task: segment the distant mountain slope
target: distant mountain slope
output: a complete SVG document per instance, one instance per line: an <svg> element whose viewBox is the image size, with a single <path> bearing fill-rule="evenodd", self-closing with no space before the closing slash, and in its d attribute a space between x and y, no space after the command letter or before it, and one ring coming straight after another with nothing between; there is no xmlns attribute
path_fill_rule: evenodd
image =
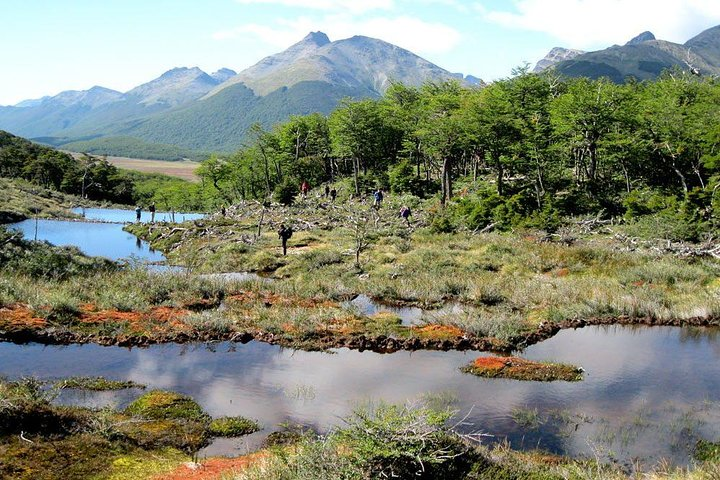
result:
<svg viewBox="0 0 720 480"><path fill-rule="evenodd" d="M417 86L428 81L441 81L458 77L453 74L404 49L381 40L363 36L357 36L333 42L322 32L311 32L302 40L282 52L265 58L212 90L208 97L216 94L232 85L243 83L258 96L267 95L283 87L291 87L302 82L323 82L336 86L356 89L364 95L370 92L380 96L389 86L391 81Z"/></svg>
<svg viewBox="0 0 720 480"><path fill-rule="evenodd" d="M157 103L173 107L184 104L203 96L220 82L195 66L194 68L177 68L167 71L158 78L134 88L125 94L126 98L132 99L140 104L151 105Z"/></svg>
<svg viewBox="0 0 720 480"><path fill-rule="evenodd" d="M95 88L85 92L64 92L51 98L28 101L14 107L0 107L0 128L58 146L66 146L99 153L118 154L147 149L147 158L188 156L193 152L230 151L240 148L250 126L256 122L269 127L293 114L330 113L342 98L380 97L393 81L415 86L425 83L457 79L468 85L482 84L479 78L451 73L404 49L378 39L359 36L333 42L322 32L313 32L284 51L265 58L238 74L229 69L221 69L209 75L198 68L176 68L125 93Z"/></svg>
<svg viewBox="0 0 720 480"><path fill-rule="evenodd" d="M86 91L65 91L57 95L23 107L0 107L0 128L24 137L33 137L45 135L72 127L94 109L113 103L122 98L122 93L101 87L96 86Z"/></svg>
<svg viewBox="0 0 720 480"><path fill-rule="evenodd" d="M553 67L558 73L572 77L583 76L593 78L607 77L616 82L622 82L630 76L640 80L656 78L665 70L677 67L687 70L690 64L700 75L720 74L720 25L703 32L682 45L658 39L650 32L644 32L622 46L613 46L603 50L585 53L558 63Z"/></svg>
<svg viewBox="0 0 720 480"><path fill-rule="evenodd" d="M534 73L538 73L563 61L572 59L580 55L585 53L584 51L559 47L555 47L542 59L537 62L533 70Z"/></svg>
<svg viewBox="0 0 720 480"><path fill-rule="evenodd" d="M139 138L152 143L169 144L193 150L230 152L242 147L247 131L254 122L269 125L283 121L293 114L330 113L342 98L348 97L369 96L373 93L368 91L361 95L359 90L349 87L331 86L324 82L317 81L299 82L290 88L283 87L265 96L259 97L243 84L239 83L226 88L214 95L192 104L186 108L154 116L120 128L117 133Z"/></svg>

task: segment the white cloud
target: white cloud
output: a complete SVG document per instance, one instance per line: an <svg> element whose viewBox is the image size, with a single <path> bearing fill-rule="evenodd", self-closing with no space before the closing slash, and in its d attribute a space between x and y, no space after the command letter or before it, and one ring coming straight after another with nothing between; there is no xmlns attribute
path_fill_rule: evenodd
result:
<svg viewBox="0 0 720 480"><path fill-rule="evenodd" d="M551 3L546 0L513 0L515 11L499 10L480 5L476 7L485 18L504 26L547 33L564 42L563 46L581 48L602 48L614 43L622 44L642 31L649 30L661 39L682 43L701 31L720 23L720 4L715 0L556 0Z"/></svg>
<svg viewBox="0 0 720 480"><path fill-rule="evenodd" d="M269 5L279 5L289 7L329 11L345 11L356 14L363 13L369 11L382 9L385 10L393 8L394 4L393 0L236 0L238 3L246 5L260 4Z"/></svg>
<svg viewBox="0 0 720 480"><path fill-rule="evenodd" d="M319 30L325 32L333 41L355 35L363 35L380 39L397 45L418 54L435 54L447 52L459 44L461 37L460 33L452 27L441 23L428 22L414 17L402 16L392 18L378 17L359 20L350 15L336 14L319 19L302 17L292 20L278 19L275 26L255 24L245 24L233 29L216 32L212 37L218 40L232 39L248 35L254 36L266 43L279 48L285 48L298 41L311 31Z"/></svg>

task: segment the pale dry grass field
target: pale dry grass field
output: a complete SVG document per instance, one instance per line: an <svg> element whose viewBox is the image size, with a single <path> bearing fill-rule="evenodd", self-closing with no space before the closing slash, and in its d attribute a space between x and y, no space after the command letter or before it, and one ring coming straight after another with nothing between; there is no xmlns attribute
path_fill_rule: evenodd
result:
<svg viewBox="0 0 720 480"><path fill-rule="evenodd" d="M200 179L195 173L200 163L189 161L167 161L157 160L137 159L122 157L108 156L107 160L114 165L120 168L139 171L145 173L159 173L180 178L194 182Z"/></svg>

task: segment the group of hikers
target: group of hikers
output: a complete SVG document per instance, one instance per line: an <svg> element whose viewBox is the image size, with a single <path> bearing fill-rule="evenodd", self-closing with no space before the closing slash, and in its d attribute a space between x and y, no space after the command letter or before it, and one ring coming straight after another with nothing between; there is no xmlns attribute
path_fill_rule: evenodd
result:
<svg viewBox="0 0 720 480"><path fill-rule="evenodd" d="M155 219L156 207L154 203L152 203L148 208L149 213L150 211L151 217L151 223L154 223ZM142 207L138 204L135 209L136 217L136 222L140 222L141 220L142 211Z"/></svg>
<svg viewBox="0 0 720 480"><path fill-rule="evenodd" d="M337 196L337 190L333 187L331 188L329 184L325 184L323 197L330 199L333 203ZM303 181L300 186L300 190L302 198L306 199L310 189L310 185L307 181Z"/></svg>
<svg viewBox="0 0 720 480"><path fill-rule="evenodd" d="M281 240L283 255L287 255L287 242L292 237L293 231L292 226L286 226L283 222L277 232L279 240ZM377 211L381 208L384 197L384 193L381 188L377 188L373 193L373 203L372 207ZM329 184L325 184L323 197L329 199L334 203L337 196L337 190L333 187L331 188ZM410 224L411 209L404 204L399 211L398 217L404 219L409 228ZM310 189L309 183L304 180L300 186L300 191L303 199L306 199Z"/></svg>

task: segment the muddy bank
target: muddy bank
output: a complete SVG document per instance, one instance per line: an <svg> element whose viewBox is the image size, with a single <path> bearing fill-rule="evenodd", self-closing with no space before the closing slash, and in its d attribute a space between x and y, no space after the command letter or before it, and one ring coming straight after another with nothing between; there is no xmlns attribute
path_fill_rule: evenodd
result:
<svg viewBox="0 0 720 480"><path fill-rule="evenodd" d="M535 330L528 334L520 335L511 338L507 340L508 344L513 345L513 350L520 350L550 338L557 334L560 330L582 328L588 326L609 326L613 325L640 326L663 326L686 327L716 327L720 326L720 318L712 317L707 318L703 317L696 317L688 319L657 319L649 317L636 318L636 317L621 316L616 317L566 320L558 323L546 323L542 324Z"/></svg>
<svg viewBox="0 0 720 480"><path fill-rule="evenodd" d="M322 351L334 348L347 348L362 351L366 350L381 353L390 353L403 350L409 351L424 350L458 351L477 350L504 353L512 351L512 346L500 340L492 338L480 338L469 336L458 338L442 339L411 337L407 338L397 338L384 336L352 335L341 336L319 335L312 338L297 338L261 331L231 332L226 333L204 332L182 333L152 336L111 336L79 333L51 328L36 330L27 329L8 331L0 331L0 340L20 344L33 342L48 345L61 345L94 343L104 346L139 347L165 343L184 343L199 342L203 343L231 341L245 344L253 340L281 346L309 351Z"/></svg>
<svg viewBox="0 0 720 480"><path fill-rule="evenodd" d="M60 345L93 343L105 346L140 347L163 343L218 342L228 341L246 343L254 340L280 346L310 351L321 351L336 348L346 348L361 351L371 351L379 353L390 353L398 351L435 350L445 351L454 350L461 351L474 350L508 354L550 338L562 330L597 325L681 326L707 327L720 326L720 318L702 318L661 320L650 318L617 317L569 320L564 322L542 324L534 331L505 340L489 337L478 337L461 331L453 327L434 325L408 329L409 337L397 337L382 335L358 334L339 335L316 332L299 337L286 332L281 334L259 330L221 332L213 331L189 331L167 332L150 335L108 335L75 332L68 329L45 325L40 322L18 328L0 330L0 340L20 344L34 342L49 345Z"/></svg>

